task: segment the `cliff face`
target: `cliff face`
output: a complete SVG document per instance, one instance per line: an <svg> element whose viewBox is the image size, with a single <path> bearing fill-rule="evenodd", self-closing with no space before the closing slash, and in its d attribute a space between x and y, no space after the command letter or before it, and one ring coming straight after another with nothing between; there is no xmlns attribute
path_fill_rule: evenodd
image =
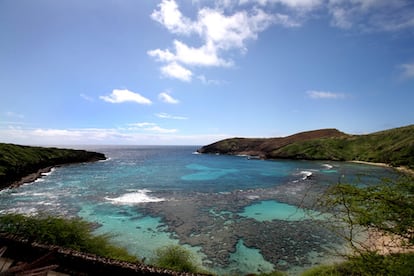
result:
<svg viewBox="0 0 414 276"><path fill-rule="evenodd" d="M30 174L39 172L39 170L49 167L66 164L97 161L106 159L105 155L101 153L87 151L83 150L63 149L54 148L36 147L25 146L10 144L0 144L0 189L7 187L20 180L24 177Z"/></svg>
<svg viewBox="0 0 414 276"><path fill-rule="evenodd" d="M354 160L372 162L385 163L395 166L406 166L412 169L414 168L414 125L409 125L404 127L396 128L365 135L349 135L334 129L325 129L299 133L294 135L278 138L257 139L251 138L235 138L223 140L203 147L198 150L201 153L213 153L239 155L242 154L258 156L264 159L276 159L280 158L291 159L322 160L328 160L349 161Z"/></svg>

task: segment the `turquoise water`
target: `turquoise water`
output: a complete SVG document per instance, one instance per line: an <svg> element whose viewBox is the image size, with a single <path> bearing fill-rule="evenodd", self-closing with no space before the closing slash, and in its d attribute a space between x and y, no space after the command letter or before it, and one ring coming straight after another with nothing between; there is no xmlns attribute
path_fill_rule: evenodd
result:
<svg viewBox="0 0 414 276"><path fill-rule="evenodd" d="M276 201L271 200L269 201L262 201L258 203L250 205L245 207L243 212L240 213L241 216L252 218L258 221L284 220L287 221L299 221L318 217L321 215L317 212L311 210L307 210L291 205L285 203L281 203Z"/></svg>
<svg viewBox="0 0 414 276"><path fill-rule="evenodd" d="M197 147L99 147L90 149L105 153L109 159L101 162L71 165L57 168L37 181L11 190L0 191L0 213L15 212L29 214L44 212L67 216L77 216L100 225L96 233L112 233L114 243L124 246L132 253L149 261L154 255L154 250L168 244L182 244L191 250L197 258L207 269L221 273L231 273L265 272L274 269L288 269L301 264L314 249L321 255L323 244L333 242L315 226L310 227L305 217L313 211L298 208L301 197L305 197L308 187L325 187L334 183L347 181L367 184L378 182L380 178L393 176L393 172L383 168L358 164L331 162L249 160L244 157L193 154ZM279 248L272 248L273 244L286 247L286 261L269 258L268 252L278 252ZM259 236L257 229L266 233L266 227L279 230L268 237ZM301 245L301 241L311 234L302 233L306 227L308 232L316 231L313 239ZM285 240L276 240L286 234ZM218 258L215 253L220 253L223 258ZM307 248L309 243L313 243L312 248Z"/></svg>

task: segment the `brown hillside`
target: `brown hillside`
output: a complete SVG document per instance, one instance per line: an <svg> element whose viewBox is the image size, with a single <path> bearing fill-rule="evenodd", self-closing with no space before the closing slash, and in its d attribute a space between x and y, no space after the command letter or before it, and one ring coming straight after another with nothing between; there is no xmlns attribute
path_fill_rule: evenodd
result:
<svg viewBox="0 0 414 276"><path fill-rule="evenodd" d="M348 135L335 129L322 129L320 130L308 131L299 133L285 137L271 138L232 138L223 140L203 147L197 151L201 153L217 153L221 154L244 155L258 156L265 159L268 153L295 142L300 142L308 140L323 138L338 137L348 136Z"/></svg>

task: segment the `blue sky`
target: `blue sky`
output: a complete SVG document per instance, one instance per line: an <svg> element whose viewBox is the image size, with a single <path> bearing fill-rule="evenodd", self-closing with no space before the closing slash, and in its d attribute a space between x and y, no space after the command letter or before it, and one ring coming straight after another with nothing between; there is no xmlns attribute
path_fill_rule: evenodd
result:
<svg viewBox="0 0 414 276"><path fill-rule="evenodd" d="M414 123L414 3L410 0L166 0L159 1L141 0L0 0L0 142L45 145L122 144L207 144L223 138L238 136L255 137L285 136L302 131L324 128L335 128L351 134L367 133Z"/></svg>

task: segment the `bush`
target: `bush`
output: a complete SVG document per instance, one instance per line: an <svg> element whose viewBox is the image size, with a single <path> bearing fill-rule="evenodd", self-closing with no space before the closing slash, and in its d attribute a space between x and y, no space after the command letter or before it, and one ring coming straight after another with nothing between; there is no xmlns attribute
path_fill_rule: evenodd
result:
<svg viewBox="0 0 414 276"><path fill-rule="evenodd" d="M156 266L182 272L190 272L195 273L199 271L199 269L194 263L194 258L191 252L183 247L178 245L170 245L157 249L155 253L156 257L154 263Z"/></svg>
<svg viewBox="0 0 414 276"><path fill-rule="evenodd" d="M337 276L360 275L381 275L404 276L413 275L414 259L414 253L404 254L398 254L386 255L386 256L373 253L367 253L363 255L352 257L347 261L339 264L329 266L325 265L314 267L304 272L301 276Z"/></svg>
<svg viewBox="0 0 414 276"><path fill-rule="evenodd" d="M136 257L129 254L125 249L117 247L111 244L109 235L100 235L96 236L92 234L92 228L91 224L78 218L66 219L44 215L32 216L30 217L19 214L8 214L0 216L0 231L20 236L25 238L30 242L37 242L52 245L56 245L76 250L87 253L91 253L105 257L128 261L137 261Z"/></svg>

